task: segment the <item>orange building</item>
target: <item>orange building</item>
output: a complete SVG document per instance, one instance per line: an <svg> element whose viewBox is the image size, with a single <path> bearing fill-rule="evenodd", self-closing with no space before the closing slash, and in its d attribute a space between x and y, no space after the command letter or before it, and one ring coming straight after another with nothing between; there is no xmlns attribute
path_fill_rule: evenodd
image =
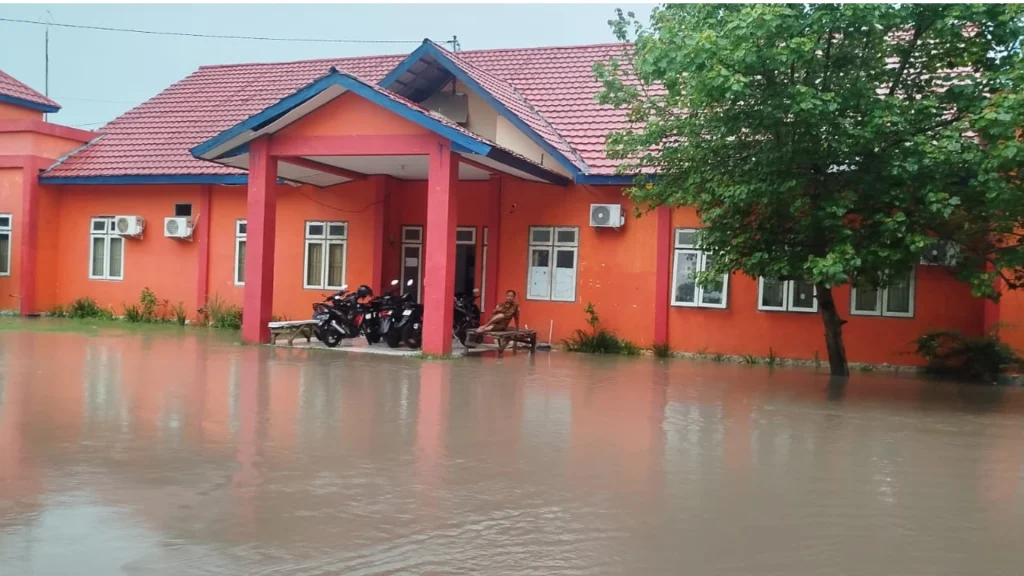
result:
<svg viewBox="0 0 1024 576"><path fill-rule="evenodd" d="M595 304L604 327L644 346L663 341L679 351L825 358L823 330L811 287L731 275L716 286L699 288L692 279L707 259L692 243L700 222L693 209L661 209L638 218L622 190L630 182L603 153L606 133L627 126L624 113L596 103L592 64L619 55L623 45L450 52L428 41L409 55L204 67L94 133L43 121L58 105L8 76L0 76L0 308L32 315L86 296L119 313L144 287L193 313L213 297L244 306L243 338L265 342L270 317L308 318L311 304L342 285L368 284L378 291L392 279L413 280L425 310L424 348L431 353L449 352L453 293L480 287L485 311L509 289L519 292L523 323L557 342L585 324L584 304ZM1000 307L975 298L941 266L920 266L885 290L837 290L835 300L849 321L843 333L851 361L914 364L912 339L931 329L952 328L972 335L1017 317L1015 299Z"/></svg>

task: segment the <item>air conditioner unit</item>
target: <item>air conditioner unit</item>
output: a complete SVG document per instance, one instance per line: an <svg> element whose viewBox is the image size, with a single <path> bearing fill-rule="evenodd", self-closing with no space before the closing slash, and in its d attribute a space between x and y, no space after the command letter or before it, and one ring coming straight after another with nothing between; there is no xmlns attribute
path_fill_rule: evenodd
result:
<svg viewBox="0 0 1024 576"><path fill-rule="evenodd" d="M619 228L624 224L625 218L622 212L622 206L615 204L592 204L590 207L590 227L602 227Z"/></svg>
<svg viewBox="0 0 1024 576"><path fill-rule="evenodd" d="M959 246L954 243L945 241L935 241L925 249L921 257L920 265L932 265L952 267L958 264L960 257L960 253Z"/></svg>
<svg viewBox="0 0 1024 576"><path fill-rule="evenodd" d="M193 226L191 217L166 217L164 227L164 235L168 238L191 239L193 231Z"/></svg>
<svg viewBox="0 0 1024 576"><path fill-rule="evenodd" d="M131 215L114 216L114 230L118 235L130 237L141 238L145 227L145 219L139 216Z"/></svg>

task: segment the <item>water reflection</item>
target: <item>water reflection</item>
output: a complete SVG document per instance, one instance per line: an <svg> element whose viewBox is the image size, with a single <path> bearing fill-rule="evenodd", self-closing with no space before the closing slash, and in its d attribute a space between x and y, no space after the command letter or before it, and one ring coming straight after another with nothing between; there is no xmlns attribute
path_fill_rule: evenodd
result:
<svg viewBox="0 0 1024 576"><path fill-rule="evenodd" d="M1014 541L1024 524L1023 390L964 387L878 374L859 374L842 386L812 372L554 354L441 362L352 357L328 352L238 346L197 331L183 337L0 332L0 560L16 574L70 572L90 561L102 572L235 574L278 570L291 573L598 574L689 572L723 574L1013 573L1024 555Z"/></svg>

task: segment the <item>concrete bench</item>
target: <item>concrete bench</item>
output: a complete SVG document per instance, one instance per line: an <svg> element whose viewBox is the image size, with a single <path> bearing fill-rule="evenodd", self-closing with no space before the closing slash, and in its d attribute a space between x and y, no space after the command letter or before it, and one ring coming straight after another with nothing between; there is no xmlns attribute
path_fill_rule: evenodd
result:
<svg viewBox="0 0 1024 576"><path fill-rule="evenodd" d="M316 320L301 320L299 321L271 322L267 324L270 330L271 338L271 344L275 344L278 337L282 335L286 337L287 342L289 346L293 346L293 340L298 337L306 337L307 343L312 341L313 331L317 324Z"/></svg>
<svg viewBox="0 0 1024 576"><path fill-rule="evenodd" d="M528 345L531 355L536 351L536 332L532 330L519 329L513 330L494 331L481 333L473 329L467 330L466 345L467 348L473 348L482 343L484 337L489 337L494 339L498 348L498 356L501 357L505 349L511 344L513 348L513 353L517 352L518 344Z"/></svg>

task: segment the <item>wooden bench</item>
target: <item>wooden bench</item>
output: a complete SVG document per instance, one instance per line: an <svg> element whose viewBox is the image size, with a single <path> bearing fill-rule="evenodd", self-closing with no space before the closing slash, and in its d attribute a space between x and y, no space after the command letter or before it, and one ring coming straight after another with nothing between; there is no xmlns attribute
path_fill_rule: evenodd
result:
<svg viewBox="0 0 1024 576"><path fill-rule="evenodd" d="M293 340L298 337L305 337L307 342L311 342L314 329L317 324L316 320L302 320L298 321L270 322L268 326L270 330L271 338L271 345L275 344L278 337L282 335L286 337L289 346L293 346Z"/></svg>
<svg viewBox="0 0 1024 576"><path fill-rule="evenodd" d="M467 331L466 344L466 348L473 348L479 345L486 336L494 339L498 347L498 356L501 357L505 349L511 344L513 348L513 353L517 352L518 344L528 345L531 355L536 351L536 334L535 330L527 330L523 329L496 331L480 333L472 329Z"/></svg>

